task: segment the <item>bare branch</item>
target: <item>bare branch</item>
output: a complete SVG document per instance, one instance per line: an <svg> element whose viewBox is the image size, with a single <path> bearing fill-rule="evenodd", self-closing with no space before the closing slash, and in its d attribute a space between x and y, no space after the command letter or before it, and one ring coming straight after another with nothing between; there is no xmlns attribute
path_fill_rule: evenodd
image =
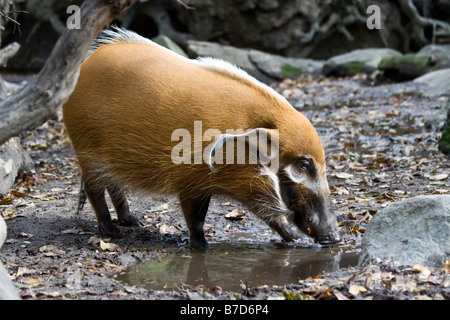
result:
<svg viewBox="0 0 450 320"><path fill-rule="evenodd" d="M433 43L436 36L439 35L439 36L450 35L450 24L443 21L422 17L414 4L412 0L399 0L400 6L403 12L407 15L411 22L412 32L412 36L421 44L425 45L428 41L425 36L424 31L424 27L429 26L433 26ZM436 30L439 26L440 30Z"/></svg>
<svg viewBox="0 0 450 320"><path fill-rule="evenodd" d="M24 131L33 129L55 115L57 108L65 102L74 89L79 73L80 65L92 42L98 35L107 23L111 23L112 19L138 0L85 0L81 7L81 29L70 29L66 28L59 38L44 66L37 76L19 91L0 102L0 144Z"/></svg>

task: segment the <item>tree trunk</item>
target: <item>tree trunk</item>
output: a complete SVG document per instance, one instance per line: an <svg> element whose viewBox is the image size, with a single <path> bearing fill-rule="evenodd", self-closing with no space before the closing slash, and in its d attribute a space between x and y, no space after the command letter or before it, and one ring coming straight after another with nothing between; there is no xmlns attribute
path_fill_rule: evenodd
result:
<svg viewBox="0 0 450 320"><path fill-rule="evenodd" d="M58 107L66 101L74 89L79 73L80 66L92 42L99 34L103 28L119 14L136 2L138 0L85 0L81 7L81 29L70 29L66 28L59 38L40 73L23 88L0 103L0 146L10 138L16 136L22 132L34 129L55 115Z"/></svg>

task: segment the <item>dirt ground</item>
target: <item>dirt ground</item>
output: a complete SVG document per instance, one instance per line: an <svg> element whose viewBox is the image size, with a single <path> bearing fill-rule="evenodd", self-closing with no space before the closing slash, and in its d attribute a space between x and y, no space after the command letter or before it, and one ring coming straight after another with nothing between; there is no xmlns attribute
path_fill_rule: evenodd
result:
<svg viewBox="0 0 450 320"><path fill-rule="evenodd" d="M187 246L187 230L176 198L158 199L141 195L129 195L132 212L146 223L144 228L121 227L125 236L115 239L104 238L98 233L94 214L88 203L80 214L76 215L80 175L70 142L60 120L48 122L38 129L23 136L23 144L36 163L36 170L24 174L7 196L0 200L0 211L8 226L8 236L0 254L0 261L4 264L23 299L90 300L109 299L209 299L339 299L425 299L450 300L450 263L437 269L418 265L394 267L391 260L375 261L370 265L347 268L331 273L322 273L289 285L252 287L245 287L239 292L225 292L219 288L191 288L178 291L156 291L128 285L115 280L113 276L122 272L128 266L169 255ZM337 214L343 242L336 246L358 245L372 216L390 203L418 195L449 194L450 170L449 160L436 148L440 132L427 128L427 119L446 103L446 98L427 98L412 84L382 84L372 85L367 77L359 76L347 79L331 79L306 77L282 82L276 89L290 100L294 107L305 114L317 128L327 154L329 184L332 192L332 203ZM224 241L235 232L253 230L266 242L268 237L276 241L282 241L237 202L219 196L214 198L206 220L206 232L210 241ZM236 209L241 210L246 216L246 220L229 220L224 216Z"/></svg>

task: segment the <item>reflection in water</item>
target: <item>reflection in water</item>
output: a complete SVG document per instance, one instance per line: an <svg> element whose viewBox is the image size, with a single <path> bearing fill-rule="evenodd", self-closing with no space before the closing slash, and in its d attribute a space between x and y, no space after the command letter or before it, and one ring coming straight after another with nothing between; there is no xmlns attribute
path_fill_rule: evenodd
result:
<svg viewBox="0 0 450 320"><path fill-rule="evenodd" d="M302 247L278 243L265 243L261 244L249 243L214 243L205 251L193 251L185 248L179 252L149 263L136 265L128 268L126 272L118 276L116 280L149 289L173 289L203 285L207 287L218 286L227 291L239 291L241 282L250 287L262 285L283 285L291 283L298 283L299 280L325 272L335 271L357 264L359 251L354 248L347 250L337 247Z"/></svg>

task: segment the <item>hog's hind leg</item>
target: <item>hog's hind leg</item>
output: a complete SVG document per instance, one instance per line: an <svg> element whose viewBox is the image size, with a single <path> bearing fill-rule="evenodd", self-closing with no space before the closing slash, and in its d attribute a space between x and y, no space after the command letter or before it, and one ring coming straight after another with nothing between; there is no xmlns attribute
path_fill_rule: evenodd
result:
<svg viewBox="0 0 450 320"><path fill-rule="evenodd" d="M86 181L84 186L86 194L93 208L96 215L99 231L104 235L114 237L118 237L122 235L118 227L112 222L110 214L105 198L105 187L93 187Z"/></svg>
<svg viewBox="0 0 450 320"><path fill-rule="evenodd" d="M116 210L119 222L121 225L130 226L143 226L144 224L140 220L130 213L128 202L125 195L124 191L120 187L113 185L107 187L108 192L111 198L111 200Z"/></svg>

